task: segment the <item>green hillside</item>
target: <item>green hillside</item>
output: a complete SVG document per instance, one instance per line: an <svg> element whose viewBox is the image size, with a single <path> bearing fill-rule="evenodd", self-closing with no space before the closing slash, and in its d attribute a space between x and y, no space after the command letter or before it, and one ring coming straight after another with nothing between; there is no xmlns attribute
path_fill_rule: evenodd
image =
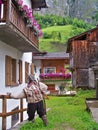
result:
<svg viewBox="0 0 98 130"><path fill-rule="evenodd" d="M68 38L69 38L85 31L85 29L81 28L77 28L72 25L68 25L64 26L53 26L43 29L42 28L43 36L40 40L39 48L41 52L42 51L53 52L66 51L66 45Z"/></svg>
<svg viewBox="0 0 98 130"><path fill-rule="evenodd" d="M86 23L82 20L76 19L78 18L72 18L74 19L67 17L62 17L54 15L46 15L42 16L37 14L35 16L36 19L40 25L42 29L43 35L42 39L41 37L39 41L40 42L39 47L40 51L55 52L66 51L66 43L69 38L75 36L92 28L93 28L93 26L87 23Z"/></svg>

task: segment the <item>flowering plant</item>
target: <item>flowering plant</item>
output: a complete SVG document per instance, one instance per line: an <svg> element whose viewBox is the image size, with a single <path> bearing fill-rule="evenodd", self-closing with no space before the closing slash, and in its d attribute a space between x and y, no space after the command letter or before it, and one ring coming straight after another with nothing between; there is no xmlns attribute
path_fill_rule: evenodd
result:
<svg viewBox="0 0 98 130"><path fill-rule="evenodd" d="M59 78L70 79L71 78L71 74L70 73L64 74L66 73L45 73L47 74L41 73L40 76L40 78L44 79L45 78Z"/></svg>
<svg viewBox="0 0 98 130"><path fill-rule="evenodd" d="M38 35L38 36L42 36L43 35L41 30L40 27L40 26L35 19L33 15L33 10L26 5L23 4L23 0L15 0L18 6L19 11L21 12L23 17L25 18L27 25L27 26L32 28L32 25L35 31L36 29L36 31Z"/></svg>

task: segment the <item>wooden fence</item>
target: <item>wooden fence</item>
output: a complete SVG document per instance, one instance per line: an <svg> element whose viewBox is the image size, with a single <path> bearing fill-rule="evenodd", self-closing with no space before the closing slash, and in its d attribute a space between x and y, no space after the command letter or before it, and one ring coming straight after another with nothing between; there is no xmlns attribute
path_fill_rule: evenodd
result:
<svg viewBox="0 0 98 130"><path fill-rule="evenodd" d="M6 118L9 116L11 116L15 114L20 113L20 122L24 121L23 120L23 112L27 110L27 108L23 108L23 99L19 99L20 101L20 109L19 110L15 110L10 112L7 112L7 99L12 99L7 95L0 95L0 99L2 99L2 112L0 113L0 117L2 117L2 130L6 130Z"/></svg>

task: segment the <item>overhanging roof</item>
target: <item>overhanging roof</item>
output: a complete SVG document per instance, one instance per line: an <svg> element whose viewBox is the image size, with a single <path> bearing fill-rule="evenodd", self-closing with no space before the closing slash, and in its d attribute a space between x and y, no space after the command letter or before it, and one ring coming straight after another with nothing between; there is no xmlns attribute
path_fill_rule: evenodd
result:
<svg viewBox="0 0 98 130"><path fill-rule="evenodd" d="M40 8L39 9L43 8L47 8L48 7L46 3L46 0L31 0L33 10L34 9Z"/></svg>
<svg viewBox="0 0 98 130"><path fill-rule="evenodd" d="M96 28L91 29L80 34L73 37L69 38L67 44L67 48L66 52L69 53L70 49L70 44L71 46L72 41L79 40L86 40L88 34L92 33L93 31L98 30L98 27L94 27Z"/></svg>
<svg viewBox="0 0 98 130"><path fill-rule="evenodd" d="M48 52L46 53L33 53L33 59L35 60L37 60L40 59L38 60L43 59L69 59L69 53L63 52Z"/></svg>

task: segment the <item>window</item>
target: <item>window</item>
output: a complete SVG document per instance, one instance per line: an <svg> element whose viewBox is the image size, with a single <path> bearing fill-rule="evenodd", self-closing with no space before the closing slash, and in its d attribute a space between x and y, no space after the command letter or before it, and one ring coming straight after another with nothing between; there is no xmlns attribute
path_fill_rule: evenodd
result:
<svg viewBox="0 0 98 130"><path fill-rule="evenodd" d="M10 56L6 56L5 59L5 72L6 82L6 86L12 86L17 84L16 81L16 59L11 58Z"/></svg>
<svg viewBox="0 0 98 130"><path fill-rule="evenodd" d="M19 113L15 113L17 114L13 114L12 117L12 126L14 126L19 120ZM12 112L17 111L19 110L19 106L18 106L12 110Z"/></svg>
<svg viewBox="0 0 98 130"><path fill-rule="evenodd" d="M44 73L56 73L56 67L45 67L44 69Z"/></svg>

